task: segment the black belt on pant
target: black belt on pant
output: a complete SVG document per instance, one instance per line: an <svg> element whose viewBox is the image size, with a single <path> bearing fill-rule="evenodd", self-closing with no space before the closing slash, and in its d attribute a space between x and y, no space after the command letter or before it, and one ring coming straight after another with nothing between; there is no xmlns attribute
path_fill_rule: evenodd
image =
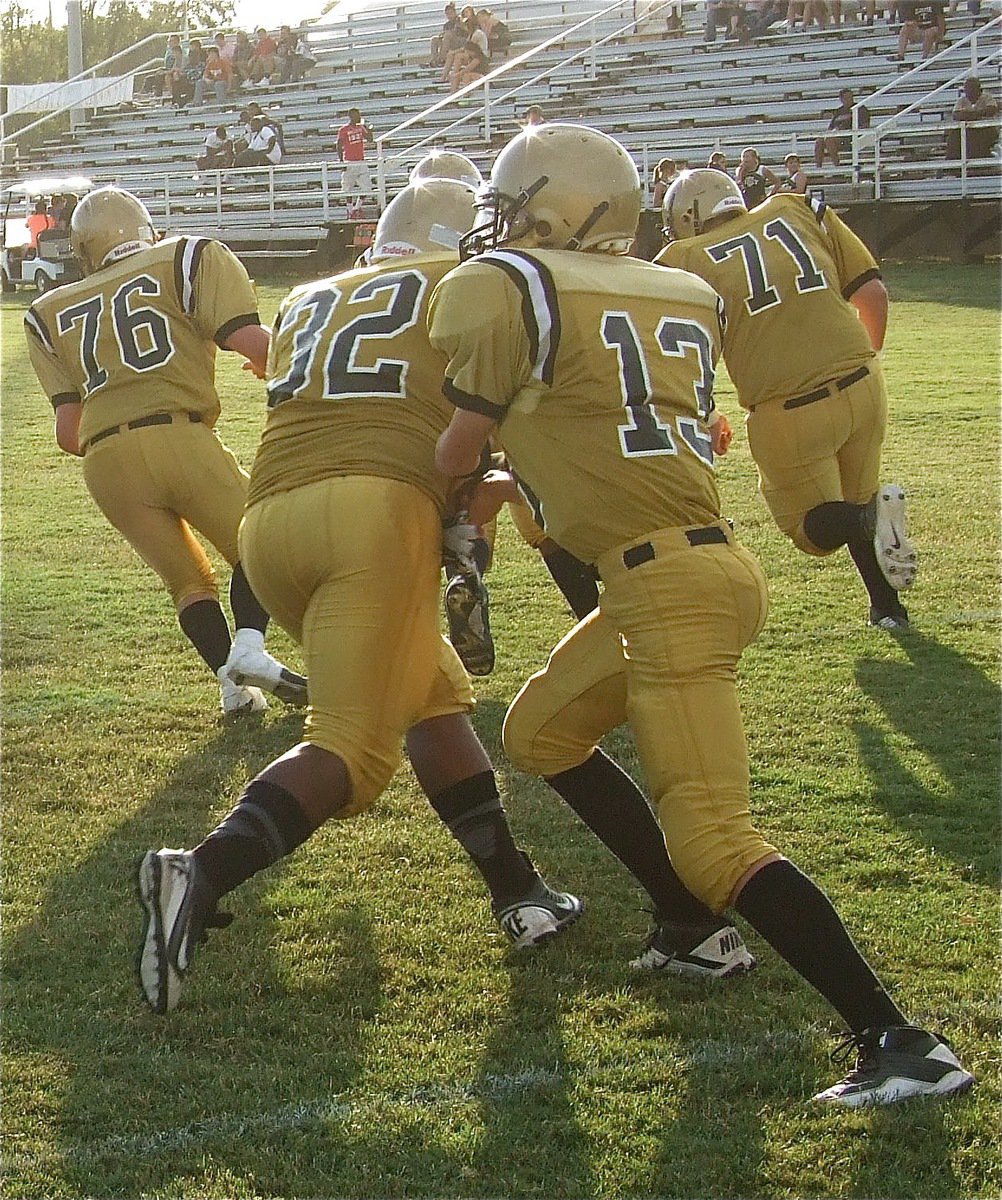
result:
<svg viewBox="0 0 1002 1200"><path fill-rule="evenodd" d="M717 526L691 528L683 531L685 537L691 546L727 543L727 536L722 529ZM629 548L623 552L622 558L624 566L629 570L655 559L655 548L651 542L646 542Z"/></svg>
<svg viewBox="0 0 1002 1200"><path fill-rule="evenodd" d="M838 379L830 381L811 392L788 399L783 404L783 408L788 410L808 405L826 398L833 393L842 391L863 379L870 373L868 367L863 366Z"/></svg>
<svg viewBox="0 0 1002 1200"><path fill-rule="evenodd" d="M89 447L103 440L119 433L124 429L132 430L150 426L171 424L175 420L182 420L186 418L191 423L201 423L203 418L200 414L190 411L184 414L158 413L130 421L122 425L115 425L102 430L93 436L87 441L86 446Z"/></svg>

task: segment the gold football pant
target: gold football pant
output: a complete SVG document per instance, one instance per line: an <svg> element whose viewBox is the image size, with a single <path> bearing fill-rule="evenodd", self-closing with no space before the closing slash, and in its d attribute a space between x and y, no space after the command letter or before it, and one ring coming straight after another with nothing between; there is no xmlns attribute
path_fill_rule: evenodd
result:
<svg viewBox="0 0 1002 1200"><path fill-rule="evenodd" d="M803 533L803 516L821 503L843 500L859 504L867 503L878 489L882 446L888 421L886 389L879 359L868 359L869 372L862 380L813 403L787 410L781 400L767 401L748 414L746 425L750 451L758 469L761 492L778 527L803 551L817 556L832 553L815 547Z"/></svg>
<svg viewBox="0 0 1002 1200"><path fill-rule="evenodd" d="M234 457L207 425L187 421L183 413L170 424L127 429L87 447L83 464L85 485L106 517L164 582L179 612L192 597L218 596L214 569L192 529L199 531L231 565L237 562L237 534L246 497L248 478Z"/></svg>
<svg viewBox="0 0 1002 1200"><path fill-rule="evenodd" d="M602 735L627 719L632 727L648 788L657 811L673 866L689 890L718 912L724 909L744 872L775 850L753 826L749 809L749 775L746 745L736 686L736 666L741 653L763 627L767 608L766 581L756 560L721 523L726 542L692 546L682 529L663 529L648 538L653 557L630 569L623 564L623 546L601 557L598 564L605 587L599 607L558 644L545 667L527 682L509 708L504 727L504 749L518 768L547 777L580 764L589 757Z"/></svg>
<svg viewBox="0 0 1002 1200"><path fill-rule="evenodd" d="M352 781L352 803L336 815L350 816L368 807L384 790L400 762L402 737L416 723L436 716L469 711L474 702L469 678L455 652L439 633L441 516L430 498L410 484L376 477L352 476L325 480L262 499L246 512L240 531L241 561L254 592L271 616L302 645L311 696L303 738L343 759Z"/></svg>

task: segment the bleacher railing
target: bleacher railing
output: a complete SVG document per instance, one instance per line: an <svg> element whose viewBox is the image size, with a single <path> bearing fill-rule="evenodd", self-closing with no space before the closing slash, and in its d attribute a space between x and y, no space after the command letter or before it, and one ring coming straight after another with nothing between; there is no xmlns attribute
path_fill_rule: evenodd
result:
<svg viewBox="0 0 1002 1200"><path fill-rule="evenodd" d="M597 74L597 47L636 30L638 20L636 3L617 0L612 3L499 65L481 79L474 81L402 122L387 132L376 137L377 190L380 209L386 206L386 176L389 157L387 151L388 144L410 129L426 122L437 113L483 89L484 101L471 110L465 111L444 127L439 127L393 155L394 159L406 158L433 141L441 139L460 127L483 118L481 136L485 143L491 144L494 114L499 105L513 99L517 94L572 64L585 62L587 77L593 80ZM492 97L490 89L507 75L542 55L551 47L579 36L585 42L579 49L501 94ZM644 14L645 20L673 7L677 0L662 0L648 5ZM599 36L601 24L614 17L612 30Z"/></svg>
<svg viewBox="0 0 1002 1200"><path fill-rule="evenodd" d="M853 182L862 180L865 152L872 147L874 199L881 200L884 189L883 175L886 168L882 160L881 143L892 135L899 135L906 123L910 136L921 138L933 133L940 136L945 129L957 127L956 123L939 122L934 130L917 128L907 120L930 109L936 99L971 75L980 75L994 67L997 78L1002 64L1002 53L997 40L1002 32L1002 15L976 28L958 41L951 44L854 104L851 137ZM965 63L950 79L936 86L878 124L864 129L860 124L860 109L872 105L875 100L891 98L906 85L948 60L962 57ZM968 138L961 124L960 190L962 196L968 195ZM907 173L908 165L895 162L892 167L895 172ZM981 52L986 40L995 42L987 51ZM928 162L923 167L928 172Z"/></svg>

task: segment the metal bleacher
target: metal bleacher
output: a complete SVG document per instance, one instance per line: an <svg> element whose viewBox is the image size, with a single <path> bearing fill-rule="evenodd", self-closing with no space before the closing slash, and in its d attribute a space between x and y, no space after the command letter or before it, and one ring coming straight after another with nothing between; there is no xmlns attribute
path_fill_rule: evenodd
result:
<svg viewBox="0 0 1002 1200"><path fill-rule="evenodd" d="M493 63L490 77L453 98L427 62L429 38L441 28L441 4L433 2L372 8L343 22L310 25L308 36L317 64L303 83L249 90L225 102L176 111L140 94L123 110L98 110L82 125L21 155L21 167L40 173L85 170L97 182L117 182L141 194L156 219L173 232L196 230L220 238L248 256L310 254L353 219L339 193L340 167L334 153L334 137L349 107L358 106L376 131L383 196L403 186L410 166L430 144L462 149L486 171L497 148L517 131L517 117L530 102L543 105L547 118L582 121L606 130L625 144L648 179L654 162L665 154L698 166L720 148L735 162L742 146L755 144L767 165L777 165L791 149L810 162L814 139L823 132L839 88L849 86L867 107L880 144L861 130L854 162L810 172L812 185L824 188L827 200L999 197L1000 159L948 162L944 143L958 79L975 67L987 91L997 95L1000 81L1000 19L977 29L971 16L950 17L947 47L917 71L917 50L909 63L891 62L897 35L884 23L788 33L780 26L752 45L703 40L704 5L683 5L681 29L667 19L679 4L594 3L589 0L511 0L493 7L516 37L507 63ZM287 152L281 167L197 173L193 162L207 131L219 124L236 125L241 108L253 98L282 123Z"/></svg>

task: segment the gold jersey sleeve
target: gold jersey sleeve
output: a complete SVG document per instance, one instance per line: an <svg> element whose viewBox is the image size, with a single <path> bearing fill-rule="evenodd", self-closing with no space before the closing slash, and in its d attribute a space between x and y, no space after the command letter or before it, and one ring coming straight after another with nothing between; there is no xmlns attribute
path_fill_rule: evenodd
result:
<svg viewBox="0 0 1002 1200"><path fill-rule="evenodd" d="M671 243L654 259L657 264L685 269L705 279L723 298L727 320L723 355L742 406L750 409L770 399L785 399L811 391L820 384L853 370L875 356L868 335L848 299L859 286L880 274L877 262L862 241L823 202L798 195L780 195L700 236Z"/></svg>
<svg viewBox="0 0 1002 1200"><path fill-rule="evenodd" d="M458 262L454 253L407 258L348 272L294 289L283 301L274 326L268 370L269 414L252 471L248 503L331 477L360 475L390 478L417 486L443 508L449 481L434 468L434 447L453 410L442 394L445 358L429 344L426 321L428 300L435 285Z"/></svg>
<svg viewBox="0 0 1002 1200"><path fill-rule="evenodd" d="M680 271L665 272L641 260L566 251L497 250L461 265L442 281L432 298L430 326L431 343L447 356L445 394L455 406L496 418L504 447L525 495L548 536L586 562L620 544L661 527L704 524L720 516L706 421L713 408L712 387L721 336L719 298L701 280Z"/></svg>
<svg viewBox="0 0 1002 1200"><path fill-rule="evenodd" d="M256 298L246 270L223 244L207 239L180 236L123 258L78 282L47 293L32 304L24 318L29 355L40 384L54 405L70 402L82 403L80 434L82 444L104 429L156 413L193 411L211 426L220 414L214 379L216 347L242 326L259 323Z"/></svg>

